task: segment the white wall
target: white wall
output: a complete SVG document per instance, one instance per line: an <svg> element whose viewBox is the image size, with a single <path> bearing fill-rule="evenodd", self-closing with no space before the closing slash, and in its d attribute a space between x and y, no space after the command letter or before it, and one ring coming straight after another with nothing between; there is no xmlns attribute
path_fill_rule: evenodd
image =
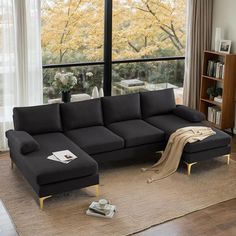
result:
<svg viewBox="0 0 236 236"><path fill-rule="evenodd" d="M215 31L216 27L221 27L224 32L224 39L231 40L232 42L232 48L231 52L236 54L236 0L214 0L213 13L213 26L212 49L214 49L214 45Z"/></svg>
<svg viewBox="0 0 236 236"><path fill-rule="evenodd" d="M213 11L213 22L212 43L212 48L214 51L215 31L216 27L221 27L224 33L224 39L233 41L232 42L231 54L232 53L236 53L236 0L214 0ZM236 133L236 126L234 129L234 133ZM236 114L235 116L235 125L236 123ZM236 101L236 96L235 99ZM236 108L236 103L235 106Z"/></svg>

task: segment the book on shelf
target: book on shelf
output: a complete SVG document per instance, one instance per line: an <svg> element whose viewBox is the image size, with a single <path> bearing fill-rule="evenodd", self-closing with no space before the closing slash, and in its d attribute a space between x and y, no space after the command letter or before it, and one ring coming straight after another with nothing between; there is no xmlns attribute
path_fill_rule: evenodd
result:
<svg viewBox="0 0 236 236"><path fill-rule="evenodd" d="M208 118L207 118L209 122L213 122L213 107L208 107Z"/></svg>
<svg viewBox="0 0 236 236"><path fill-rule="evenodd" d="M207 76L212 77L223 79L224 77L224 72L225 68L224 63L223 63L219 61L210 60L208 61L207 72Z"/></svg>
<svg viewBox="0 0 236 236"><path fill-rule="evenodd" d="M100 217L105 218L112 218L114 215L116 211L116 207L115 205L107 204L106 205L104 208L101 208L98 202L92 202L89 207L87 211L86 212L87 215L92 216Z"/></svg>
<svg viewBox="0 0 236 236"><path fill-rule="evenodd" d="M208 121L217 124L215 125L220 125L221 121L221 113L222 113L219 107L217 106L209 106L208 109L208 113L207 117Z"/></svg>
<svg viewBox="0 0 236 236"><path fill-rule="evenodd" d="M221 112L219 109L217 112L216 110L216 115L215 119L217 119L215 121L216 125L220 125L221 123Z"/></svg>

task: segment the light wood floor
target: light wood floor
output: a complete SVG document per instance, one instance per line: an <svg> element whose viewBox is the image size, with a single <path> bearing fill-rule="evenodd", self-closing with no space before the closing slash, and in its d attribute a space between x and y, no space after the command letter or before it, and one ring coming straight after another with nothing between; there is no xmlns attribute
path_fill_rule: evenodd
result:
<svg viewBox="0 0 236 236"><path fill-rule="evenodd" d="M190 214L180 218L158 225L137 234L137 236L236 236L236 198L207 208ZM236 136L233 137L233 141L231 159L236 160ZM236 188L236 182L235 185Z"/></svg>
<svg viewBox="0 0 236 236"><path fill-rule="evenodd" d="M174 220L167 222L151 228L136 235L138 236L151 236L155 235L160 236L217 236L236 236L236 199L235 199L222 203L221 203L205 209Z"/></svg>

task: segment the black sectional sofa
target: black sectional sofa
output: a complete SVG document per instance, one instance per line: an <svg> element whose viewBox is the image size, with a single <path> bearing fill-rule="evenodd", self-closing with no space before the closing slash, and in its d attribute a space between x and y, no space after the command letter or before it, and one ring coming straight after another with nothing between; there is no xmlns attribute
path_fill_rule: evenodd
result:
<svg viewBox="0 0 236 236"><path fill-rule="evenodd" d="M173 89L166 89L157 91L132 94L84 101L64 104L57 104L28 107L18 107L13 109L13 117L15 130L6 131L10 150L10 156L12 160L21 171L39 197L40 201L40 207L43 208L43 201L54 194L94 185L98 188L99 181L98 166L99 161L107 161L148 156L155 156L156 152L164 150L169 137L176 129L187 126L202 125L205 118L202 113L180 105L176 107ZM216 134L202 141L186 145L181 159L188 165L188 173L190 174L191 166L197 162L223 155L230 155L230 149L231 137L222 131L215 129ZM46 159L53 151L69 150L80 157L67 165Z"/></svg>

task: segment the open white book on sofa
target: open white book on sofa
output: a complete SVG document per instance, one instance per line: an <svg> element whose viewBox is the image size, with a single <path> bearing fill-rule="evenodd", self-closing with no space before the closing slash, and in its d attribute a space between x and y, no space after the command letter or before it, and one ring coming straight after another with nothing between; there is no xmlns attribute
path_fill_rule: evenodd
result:
<svg viewBox="0 0 236 236"><path fill-rule="evenodd" d="M77 159L75 158L79 158L70 151L68 150L62 150L64 151L59 151L51 153L54 155L52 155L47 157L47 159L55 161L57 161L67 164L71 162L71 161Z"/></svg>

